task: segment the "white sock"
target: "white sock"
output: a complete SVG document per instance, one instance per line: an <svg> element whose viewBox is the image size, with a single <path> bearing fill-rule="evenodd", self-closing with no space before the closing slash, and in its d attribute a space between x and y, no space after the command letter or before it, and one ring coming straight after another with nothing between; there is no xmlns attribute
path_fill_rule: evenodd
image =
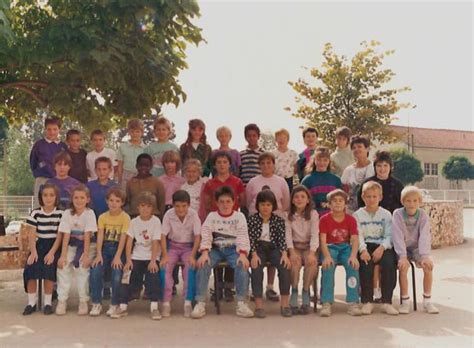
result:
<svg viewBox="0 0 474 348"><path fill-rule="evenodd" d="M153 311L158 309L158 302L151 302L150 307L150 311Z"/></svg>
<svg viewBox="0 0 474 348"><path fill-rule="evenodd" d="M45 294L44 297L44 305L50 305L51 307L52 303L52 294Z"/></svg>
<svg viewBox="0 0 474 348"><path fill-rule="evenodd" d="M170 302L162 302L162 306L170 306Z"/></svg>
<svg viewBox="0 0 474 348"><path fill-rule="evenodd" d="M409 302L410 298L407 296L408 297L403 297L402 295L402 304L410 303Z"/></svg>
<svg viewBox="0 0 474 348"><path fill-rule="evenodd" d="M187 305L192 305L192 301L189 300L185 300L184 304Z"/></svg>
<svg viewBox="0 0 474 348"><path fill-rule="evenodd" d="M423 303L426 304L430 303L431 301L431 294L427 295L429 294L423 294Z"/></svg>
<svg viewBox="0 0 474 348"><path fill-rule="evenodd" d="M37 301L36 297L36 293L31 293L33 294L28 293L28 305L32 306L32 307L36 305L36 301Z"/></svg>
<svg viewBox="0 0 474 348"><path fill-rule="evenodd" d="M269 290L273 290L273 284L267 284L266 288L267 292Z"/></svg>
<svg viewBox="0 0 474 348"><path fill-rule="evenodd" d="M377 298L381 298L382 294L381 293L381 289L379 288L374 288L374 297Z"/></svg>
<svg viewBox="0 0 474 348"><path fill-rule="evenodd" d="M120 308L121 310L125 310L126 311L128 307L128 304L120 304Z"/></svg>

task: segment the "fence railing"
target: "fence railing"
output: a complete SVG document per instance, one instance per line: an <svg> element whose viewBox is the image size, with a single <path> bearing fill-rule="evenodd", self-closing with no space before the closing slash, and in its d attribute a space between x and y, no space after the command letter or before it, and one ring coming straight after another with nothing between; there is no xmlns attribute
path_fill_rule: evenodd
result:
<svg viewBox="0 0 474 348"><path fill-rule="evenodd" d="M26 217L30 213L33 208L34 201L32 196L0 196L0 214L6 216Z"/></svg>
<svg viewBox="0 0 474 348"><path fill-rule="evenodd" d="M462 200L465 205L470 205L470 206L474 205L474 190L427 190L433 199L438 200Z"/></svg>

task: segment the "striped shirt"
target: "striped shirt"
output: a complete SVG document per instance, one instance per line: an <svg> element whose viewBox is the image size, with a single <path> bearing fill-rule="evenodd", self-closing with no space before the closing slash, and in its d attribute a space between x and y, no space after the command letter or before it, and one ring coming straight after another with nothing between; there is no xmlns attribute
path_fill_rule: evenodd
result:
<svg viewBox="0 0 474 348"><path fill-rule="evenodd" d="M26 223L31 226L36 228L36 234L39 239L55 239L57 235L58 228L63 212L63 211L55 208L51 213L44 212L43 208L39 208L33 210L27 218Z"/></svg>
<svg viewBox="0 0 474 348"><path fill-rule="evenodd" d="M241 163L240 177L245 186L254 176L261 174L260 168L258 162L258 158L263 152L263 150L259 148L254 150L248 148L240 152Z"/></svg>

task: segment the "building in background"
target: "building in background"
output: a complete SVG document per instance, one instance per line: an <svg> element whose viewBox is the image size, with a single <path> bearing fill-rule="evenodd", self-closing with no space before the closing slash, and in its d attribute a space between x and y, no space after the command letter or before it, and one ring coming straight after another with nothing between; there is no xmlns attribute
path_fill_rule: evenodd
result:
<svg viewBox="0 0 474 348"><path fill-rule="evenodd" d="M438 129L398 126L392 125L391 128L400 135L400 141L392 144L376 145L376 150L391 150L399 148L403 148L414 154L420 160L424 173L424 178L417 186L429 190L474 190L474 180L461 182L457 187L456 182L447 180L442 174L442 167L449 157L455 155L465 156L474 164L474 131L466 131L443 129Z"/></svg>

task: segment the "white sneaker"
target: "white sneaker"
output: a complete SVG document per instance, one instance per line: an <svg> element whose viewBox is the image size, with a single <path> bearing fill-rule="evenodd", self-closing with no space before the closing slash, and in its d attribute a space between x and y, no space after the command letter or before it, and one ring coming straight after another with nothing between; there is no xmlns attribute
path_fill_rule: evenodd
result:
<svg viewBox="0 0 474 348"><path fill-rule="evenodd" d="M151 310L151 319L154 320L161 320L162 318L162 314L161 316L160 312L158 308Z"/></svg>
<svg viewBox="0 0 474 348"><path fill-rule="evenodd" d="M239 301L237 304L236 311L236 315L241 317L250 318L254 316L254 314L252 310L248 307L248 305L244 302Z"/></svg>
<svg viewBox="0 0 474 348"><path fill-rule="evenodd" d="M162 305L161 313L163 317L170 317L171 313L171 307L169 302L163 302Z"/></svg>
<svg viewBox="0 0 474 348"><path fill-rule="evenodd" d="M369 302L362 304L362 306L361 311L363 315L368 315L372 314L373 308L373 304Z"/></svg>
<svg viewBox="0 0 474 348"><path fill-rule="evenodd" d="M66 315L67 305L66 301L58 301L56 308L56 312L55 310L56 315Z"/></svg>
<svg viewBox="0 0 474 348"><path fill-rule="evenodd" d="M127 309L123 309L119 307L117 307L117 308L110 316L110 318L115 319L121 318L127 316L128 314L128 313Z"/></svg>
<svg viewBox="0 0 474 348"><path fill-rule="evenodd" d="M362 312L357 303L350 303L348 307L347 313L352 316L361 316L362 314Z"/></svg>
<svg viewBox="0 0 474 348"><path fill-rule="evenodd" d="M111 316L118 308L120 306L114 305L110 305L109 308L106 313L107 316Z"/></svg>
<svg viewBox="0 0 474 348"><path fill-rule="evenodd" d="M93 304L92 307L91 311L89 313L90 316L100 316L100 315L102 311L102 305L100 304Z"/></svg>
<svg viewBox="0 0 474 348"><path fill-rule="evenodd" d="M382 306L382 307L386 314L393 315L397 315L399 314L398 310L394 308L392 304L388 303L384 303Z"/></svg>
<svg viewBox="0 0 474 348"><path fill-rule="evenodd" d="M191 303L185 303L184 306L184 317L189 318L191 317L191 314L193 310L192 305Z"/></svg>
<svg viewBox="0 0 474 348"><path fill-rule="evenodd" d="M88 308L88 303L84 301L80 301L79 303L78 310L77 314L81 316L83 315L87 315L89 311Z"/></svg>
<svg viewBox="0 0 474 348"><path fill-rule="evenodd" d="M408 301L404 301L399 307L399 310L398 310L400 314L408 314L410 311L410 303Z"/></svg>
<svg viewBox="0 0 474 348"><path fill-rule="evenodd" d="M329 303L323 303L322 306L322 308L320 312L320 316L323 317L330 317L331 315L331 304Z"/></svg>
<svg viewBox="0 0 474 348"><path fill-rule="evenodd" d="M425 311L430 314L438 314L439 312L438 308L435 306L430 302L426 303L424 303L423 306Z"/></svg>
<svg viewBox="0 0 474 348"><path fill-rule="evenodd" d="M197 319L204 317L206 314L206 303L204 302L198 302L192 311L191 316L192 318Z"/></svg>

